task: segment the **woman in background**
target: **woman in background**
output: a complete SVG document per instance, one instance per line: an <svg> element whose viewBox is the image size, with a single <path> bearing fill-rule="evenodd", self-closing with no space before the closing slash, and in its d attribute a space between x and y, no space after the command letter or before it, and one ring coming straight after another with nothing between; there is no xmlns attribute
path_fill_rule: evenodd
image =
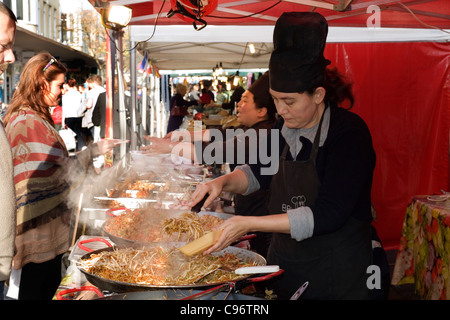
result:
<svg viewBox="0 0 450 320"><path fill-rule="evenodd" d="M187 107L198 104L198 101L192 100L194 101L188 101L184 99L187 91L187 87L181 83L176 84L176 91L175 95L171 97L170 104L170 114L168 122L167 133L169 133L179 128L183 121L184 116L187 115ZM185 110L186 113L183 115L174 115L172 111L176 107L180 107Z"/></svg>

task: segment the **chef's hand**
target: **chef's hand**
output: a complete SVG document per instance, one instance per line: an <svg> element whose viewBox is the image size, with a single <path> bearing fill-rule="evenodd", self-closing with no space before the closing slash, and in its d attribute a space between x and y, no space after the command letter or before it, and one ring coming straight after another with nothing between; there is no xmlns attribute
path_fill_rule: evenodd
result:
<svg viewBox="0 0 450 320"><path fill-rule="evenodd" d="M144 135L144 139L150 142L150 145L145 146L141 147L141 151L143 151L149 153L171 153L174 143L169 139L164 138L152 137Z"/></svg>
<svg viewBox="0 0 450 320"><path fill-rule="evenodd" d="M207 254L225 249L227 247L239 239L250 231L249 227L250 223L249 218L253 218L251 217L241 216L237 215L230 218L224 221L217 229L222 231L221 235L215 244L206 250L203 254Z"/></svg>
<svg viewBox="0 0 450 320"><path fill-rule="evenodd" d="M114 141L106 139L103 139L99 141L94 143L90 146L91 157L95 157L100 156L112 151L115 145Z"/></svg>
<svg viewBox="0 0 450 320"><path fill-rule="evenodd" d="M192 132L176 130L169 133L164 136L164 139L167 139L173 142L191 142L193 133Z"/></svg>
<svg viewBox="0 0 450 320"><path fill-rule="evenodd" d="M208 193L209 195L205 201L203 207L206 208L221 194L223 187L221 178L216 179L212 180L205 183L201 183L197 185L196 189L193 193L191 197L191 203L193 207L204 198Z"/></svg>

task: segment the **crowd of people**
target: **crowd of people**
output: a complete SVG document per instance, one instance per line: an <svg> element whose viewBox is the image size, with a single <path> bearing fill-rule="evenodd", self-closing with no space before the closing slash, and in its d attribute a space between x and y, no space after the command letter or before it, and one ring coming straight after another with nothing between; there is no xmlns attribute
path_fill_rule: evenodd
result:
<svg viewBox="0 0 450 320"><path fill-rule="evenodd" d="M220 84L216 87L211 86L210 81L206 81L199 83L195 83L188 86L183 83L176 83L174 93L169 103L169 117L167 129L167 134L180 128L184 118L188 113L188 107L193 106L197 113L208 112L213 113L217 110L226 110L229 114L233 114L245 90L241 83L233 87L230 92L227 91L224 84ZM183 112L179 112L180 108Z"/></svg>

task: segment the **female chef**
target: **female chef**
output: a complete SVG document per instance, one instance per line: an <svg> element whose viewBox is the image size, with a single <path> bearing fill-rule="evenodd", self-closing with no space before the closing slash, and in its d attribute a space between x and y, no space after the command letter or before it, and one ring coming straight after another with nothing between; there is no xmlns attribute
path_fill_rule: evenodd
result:
<svg viewBox="0 0 450 320"><path fill-rule="evenodd" d="M271 175L260 174L262 165L243 165L229 174L198 186L191 199L196 203L209 193L205 208L224 190L247 195L265 186L270 186L268 216L234 216L221 225L222 233L218 240L205 254L223 249L244 234L257 231L274 233L267 257L267 263L279 265L285 271L273 284L274 293L281 299L288 299L306 280L310 283L302 297L306 299L369 299L367 284L367 268L371 263L371 238L370 234L371 214L371 189L375 159L371 135L364 121L358 116L342 106L346 100L353 106L351 87L336 70L327 68L329 62L323 55L328 29L328 25L324 17L317 13L288 12L283 14L277 21L274 31L274 49L269 63L271 93L280 116L279 139L269 143L279 143L280 155L277 174Z"/></svg>

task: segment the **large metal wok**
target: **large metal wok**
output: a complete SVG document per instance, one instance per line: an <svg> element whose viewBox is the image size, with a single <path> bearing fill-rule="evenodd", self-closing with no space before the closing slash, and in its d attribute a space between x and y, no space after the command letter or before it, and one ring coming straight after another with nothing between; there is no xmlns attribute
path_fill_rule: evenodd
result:
<svg viewBox="0 0 450 320"><path fill-rule="evenodd" d="M224 284L227 282L219 282L206 284L202 283L198 284L196 283L185 285L154 285L138 284L116 281L103 278L92 274L86 271L79 266L79 268L89 282L102 290L118 293L142 291L160 289L179 289L202 288L206 288ZM231 246L212 255L222 255L228 252L237 256L240 260L262 266L266 265L266 261L264 257L252 251ZM146 247L150 247L159 246L167 248L180 247L184 245L184 242L168 242L164 243L155 243L147 245ZM111 251L115 249L127 248L124 246L114 246L93 251L84 255L79 259L88 259L91 255L106 251ZM241 281L246 280L252 282L248 279L251 275L243 275L234 281ZM282 270L267 276L268 280L271 276L276 276L282 272ZM142 244L136 247L135 249L142 248ZM259 279L257 280L262 281L267 279Z"/></svg>

